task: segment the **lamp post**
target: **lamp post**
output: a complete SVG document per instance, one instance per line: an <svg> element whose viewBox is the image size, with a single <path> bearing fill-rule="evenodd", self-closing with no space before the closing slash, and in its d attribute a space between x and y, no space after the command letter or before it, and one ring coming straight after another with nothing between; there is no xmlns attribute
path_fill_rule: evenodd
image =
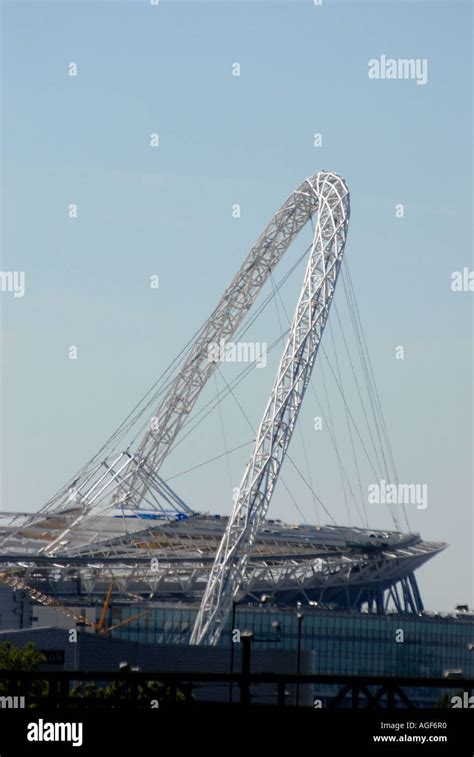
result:
<svg viewBox="0 0 474 757"><path fill-rule="evenodd" d="M79 640L81 635L84 631L86 627L86 623L83 621L77 621L75 625L76 625L76 629L80 629L78 634L76 630L76 638L74 648L74 657L73 666L74 670L78 670L78 652Z"/></svg>
<svg viewBox="0 0 474 757"><path fill-rule="evenodd" d="M234 600L232 603L232 616L230 634L230 644L231 648L230 663L230 673L232 674L234 670L234 647L233 634L235 626L236 607L238 603ZM233 698L233 683L231 679L230 683L229 694L229 703L232 704Z"/></svg>
<svg viewBox="0 0 474 757"><path fill-rule="evenodd" d="M304 618L304 614L301 610L301 604L299 601L297 604L297 614L296 614L298 626L297 629L297 659L296 672L299 677L300 672L301 650L301 646L302 624ZM297 681L296 688L296 706L299 706L299 681Z"/></svg>
<svg viewBox="0 0 474 757"><path fill-rule="evenodd" d="M265 643L277 643L281 641L281 624L277 621L273 621L271 626L275 633L275 638L255 638L251 632L247 631L241 632L239 640L244 643L242 638L244 635L248 636L250 632L254 641ZM236 601L232 601L232 610L230 636L231 651L230 652L230 673L234 673L234 645L233 634L235 629L236 613L236 608L240 603ZM261 607L268 603L273 598L270 596L265 594L261 596L259 606ZM233 683L231 679L229 689L229 703L232 703L233 699Z"/></svg>
<svg viewBox="0 0 474 757"><path fill-rule="evenodd" d="M272 624L272 628L274 629L275 633L275 642L280 642L281 640L281 626L279 622L277 621L273 621Z"/></svg>
<svg viewBox="0 0 474 757"><path fill-rule="evenodd" d="M241 692L240 700L241 706L247 708L250 704L250 683L249 679L251 668L251 642L253 638L253 632L249 631L243 631L241 634L242 649Z"/></svg>

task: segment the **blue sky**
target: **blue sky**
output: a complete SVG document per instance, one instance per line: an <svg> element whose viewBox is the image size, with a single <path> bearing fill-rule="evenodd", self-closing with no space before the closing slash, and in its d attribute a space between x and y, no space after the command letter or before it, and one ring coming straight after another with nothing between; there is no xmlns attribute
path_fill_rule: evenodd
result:
<svg viewBox="0 0 474 757"><path fill-rule="evenodd" d="M158 8L146 2L3 2L2 78L2 269L26 272L26 293L21 299L2 292L2 508L35 510L91 456L208 315L270 217L305 177L326 168L344 175L351 191L352 212L347 254L402 482L428 482L429 507L409 512L411 527L428 539L449 541L451 547L418 574L427 606L448 609L458 602L473 602L472 425L472 292L451 292L451 273L472 264L472 75L471 6L466 2L323 3L319 8L311 2L160 2ZM249 450L174 481L177 490L195 509L230 512L230 484L238 485ZM314 484L340 524L347 521L328 437L313 433L314 397L306 397L300 421ZM368 60L381 56L428 60L428 83L421 87L412 80L369 80ZM221 451L219 417L197 438L183 443L163 470L171 475ZM272 383L275 360L238 395L256 426ZM222 411L229 448L250 437L234 403L227 403ZM307 519L314 518L313 503L290 467L283 472ZM301 519L281 486L272 503L272 514L292 522ZM274 312L253 329L255 339L271 341L277 331ZM283 299L291 315L303 274L301 267ZM373 527L391 527L387 512L369 513ZM298 433L290 451L296 460L304 453ZM301 244L282 265L281 276L302 249ZM151 274L160 275L159 291L148 287ZM78 219L68 219L68 204L78 205ZM159 133L159 149L149 147L150 133ZM68 360L68 346L77 345L78 360ZM405 347L405 360L395 360L395 346ZM395 204L404 203L405 218L395 217ZM67 75L70 61L78 64L78 77ZM232 219L232 204L241 204L241 218ZM232 63L240 62L241 77L232 77ZM322 133L322 148L312 145L315 132ZM314 386L322 387L317 368Z"/></svg>

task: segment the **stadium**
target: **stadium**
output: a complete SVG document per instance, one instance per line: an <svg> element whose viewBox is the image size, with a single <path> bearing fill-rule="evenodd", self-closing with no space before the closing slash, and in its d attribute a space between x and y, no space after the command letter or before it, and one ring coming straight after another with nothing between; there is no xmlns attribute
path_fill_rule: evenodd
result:
<svg viewBox="0 0 474 757"><path fill-rule="evenodd" d="M318 672L439 677L451 669L474 676L474 665L468 648L474 637L474 618L463 605L451 613L426 613L415 572L448 545L426 540L400 525L401 513L392 507L393 530L336 525L292 524L268 516L268 510L310 380L341 267L349 221L349 193L343 178L324 170L304 181L273 217L207 321L153 389L99 451L37 512L0 512L0 631L81 626L89 633L130 642L220 647L229 646L233 628L251 629L258 647L313 651ZM245 319L266 281L300 230L310 221L314 228L304 281L271 392L230 515L194 511L158 472L186 424L205 384L217 369L217 360L208 358L210 346L243 336ZM356 309L352 315L378 436L382 444L380 480L398 480ZM434 705L433 694L419 701Z"/></svg>

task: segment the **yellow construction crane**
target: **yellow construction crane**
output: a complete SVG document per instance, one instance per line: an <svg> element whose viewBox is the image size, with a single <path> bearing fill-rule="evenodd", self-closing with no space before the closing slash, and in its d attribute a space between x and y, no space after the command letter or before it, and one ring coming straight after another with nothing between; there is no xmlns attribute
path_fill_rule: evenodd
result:
<svg viewBox="0 0 474 757"><path fill-rule="evenodd" d="M107 612L109 607L114 585L114 579L111 580L98 622L94 622L90 620L84 615L78 613L72 608L66 606L58 600L42 592L26 583L22 578L12 573L0 572L0 582L8 585L15 589L20 589L26 591L32 599L42 605L54 608L59 612L69 617L79 623L85 624L104 636L109 636L111 632L132 622L145 615L149 615L150 611L142 612L130 617L119 623L104 629L104 624Z"/></svg>
<svg viewBox="0 0 474 757"><path fill-rule="evenodd" d="M102 609L100 617L98 622L91 625L102 635L109 635L112 631L129 624L135 620L145 615L149 615L150 611L139 613L116 624L107 628L104 628L105 619L112 595L114 584L113 578L110 583Z"/></svg>

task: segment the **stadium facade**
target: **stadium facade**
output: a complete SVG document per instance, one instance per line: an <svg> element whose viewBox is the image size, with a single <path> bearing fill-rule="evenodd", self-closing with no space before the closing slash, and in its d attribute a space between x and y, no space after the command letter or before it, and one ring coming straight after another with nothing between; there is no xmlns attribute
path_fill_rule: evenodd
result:
<svg viewBox="0 0 474 757"><path fill-rule="evenodd" d="M468 649L474 640L474 615L464 606L451 614L425 612L414 571L447 546L443 543L426 542L417 534L328 526L293 525L270 519L260 534L244 583L220 636L218 648L231 647L231 629L252 630L254 649L314 652L314 672L332 675L365 675L438 678L453 670L463 677L474 677L474 654ZM86 620L85 633L97 635L100 622L112 639L145 646L188 645L214 554L228 521L225 517L195 514L170 522L129 520L126 550L123 535L116 536L120 518L102 519L102 538L93 545L90 539L76 533L77 546L66 556L41 557L36 547L34 561L27 556L37 538L51 542L62 522L43 520L24 532L17 528L9 554L2 559L9 565L0 594L0 630L76 627L81 617ZM442 693L428 689L411 693L418 705L436 706ZM314 691L323 701L332 695L330 687ZM81 548L80 541L87 541L87 549Z"/></svg>

